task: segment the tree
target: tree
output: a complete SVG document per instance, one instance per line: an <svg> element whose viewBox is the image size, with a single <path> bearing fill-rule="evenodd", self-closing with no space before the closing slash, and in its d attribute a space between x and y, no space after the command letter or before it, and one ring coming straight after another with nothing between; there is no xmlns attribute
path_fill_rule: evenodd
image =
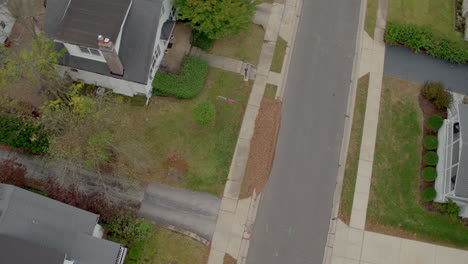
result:
<svg viewBox="0 0 468 264"><path fill-rule="evenodd" d="M17 52L10 49L1 48L0 53L0 61L3 61L0 65L0 89L10 88L19 89L38 89L48 96L52 96L53 99L59 99L68 105L71 91L70 80L66 75L61 75L55 67L59 62L63 56L65 51L56 51L54 42L44 36L39 35L31 42L31 47Z"/></svg>
<svg viewBox="0 0 468 264"><path fill-rule="evenodd" d="M250 24L252 20L256 6L259 2L248 0L206 0L202 1L198 0L176 0L176 6L178 10L179 19L188 20L188 23L195 29L205 34L208 38L215 39L223 39L228 38L233 35L237 34L242 30L246 30Z"/></svg>

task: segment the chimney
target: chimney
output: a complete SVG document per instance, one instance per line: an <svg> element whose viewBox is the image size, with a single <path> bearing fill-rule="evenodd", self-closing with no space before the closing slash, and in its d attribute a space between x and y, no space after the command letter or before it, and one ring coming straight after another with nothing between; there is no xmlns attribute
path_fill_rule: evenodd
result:
<svg viewBox="0 0 468 264"><path fill-rule="evenodd" d="M98 38L98 43L99 49L102 53L105 59L110 70L113 74L120 75L122 76L124 72L124 69L119 57L115 49L115 47L113 43L108 39L110 38L105 38L101 35L99 35Z"/></svg>

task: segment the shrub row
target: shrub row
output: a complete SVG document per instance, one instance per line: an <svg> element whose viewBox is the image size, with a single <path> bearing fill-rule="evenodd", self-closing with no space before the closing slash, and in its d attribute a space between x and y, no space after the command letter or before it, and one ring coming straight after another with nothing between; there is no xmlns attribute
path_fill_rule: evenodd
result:
<svg viewBox="0 0 468 264"><path fill-rule="evenodd" d="M428 151L424 156L424 160L426 165L433 166L437 165L438 160L438 156L436 152L432 151Z"/></svg>
<svg viewBox="0 0 468 264"><path fill-rule="evenodd" d="M176 97L177 98L187 99L195 97L201 90L204 84L208 71L208 62L198 58L192 57L185 57L182 71L180 75L157 72L153 82L153 92L155 95Z"/></svg>
<svg viewBox="0 0 468 264"><path fill-rule="evenodd" d="M26 120L20 117L14 117L6 115L0 115L0 142L8 145L14 148L21 148L32 152L36 154L47 153L49 145L49 141L47 136L43 130L42 126Z"/></svg>
<svg viewBox="0 0 468 264"><path fill-rule="evenodd" d="M425 98L433 102L435 107L438 109L445 109L449 107L452 101L452 97L450 93L445 89L442 83L438 82L433 82L428 81L424 85L422 89L422 93Z"/></svg>
<svg viewBox="0 0 468 264"><path fill-rule="evenodd" d="M194 34L192 42L192 45L206 51L210 49L213 44L214 40L206 36L207 35L201 32L197 31Z"/></svg>
<svg viewBox="0 0 468 264"><path fill-rule="evenodd" d="M385 40L388 44L395 45L402 45L412 49L414 52L425 52L431 56L443 59L453 63L468 63L468 45L462 42L457 42L434 33L427 28L411 24L398 23L389 21L386 27Z"/></svg>
<svg viewBox="0 0 468 264"><path fill-rule="evenodd" d="M423 179L427 182L431 182L435 181L435 180L437 176L437 172L435 168L433 167L425 167L423 171Z"/></svg>
<svg viewBox="0 0 468 264"><path fill-rule="evenodd" d="M434 200L435 199L437 194L436 190L432 187L428 187L422 191L422 197L421 197L423 201L429 202Z"/></svg>
<svg viewBox="0 0 468 264"><path fill-rule="evenodd" d="M440 115L434 114L428 118L427 123L428 128L432 130L437 132L441 127L443 123L443 119Z"/></svg>

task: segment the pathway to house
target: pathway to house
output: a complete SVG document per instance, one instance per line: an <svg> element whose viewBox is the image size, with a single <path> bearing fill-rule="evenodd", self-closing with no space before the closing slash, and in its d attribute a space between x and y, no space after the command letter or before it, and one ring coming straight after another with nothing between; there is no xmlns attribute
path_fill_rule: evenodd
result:
<svg viewBox="0 0 468 264"><path fill-rule="evenodd" d="M448 90L463 94L468 94L468 64L453 64L437 58L432 57L423 53L416 54L409 49L404 47L394 46L387 46L386 49L384 74L418 83L423 83L429 80L434 81L439 81L443 83Z"/></svg>
<svg viewBox="0 0 468 264"><path fill-rule="evenodd" d="M396 237L365 231L365 227L371 180L380 104L382 81L384 71L385 49L383 37L386 21L386 14L387 0L379 0L378 18L373 40L365 31L361 30L360 60L359 69L356 73L356 79L370 72L367 102L360 153L352 212L349 226L337 218L338 214L338 206L334 207L325 256L323 264L429 264L458 264L467 263L468 251L460 250ZM362 5L366 6L365 0ZM340 187L337 192L341 193ZM337 201L339 202L339 195Z"/></svg>

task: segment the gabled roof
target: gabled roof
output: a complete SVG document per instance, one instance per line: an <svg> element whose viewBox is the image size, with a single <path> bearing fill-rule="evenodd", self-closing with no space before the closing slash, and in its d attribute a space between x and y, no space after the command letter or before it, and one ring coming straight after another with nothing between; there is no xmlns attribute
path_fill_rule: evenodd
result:
<svg viewBox="0 0 468 264"><path fill-rule="evenodd" d="M30 243L42 248L48 248L66 255L68 259L78 260L80 264L115 264L118 255L121 248L119 244L92 236L95 227L98 219L98 215L73 207L37 194L10 185L0 184L0 234ZM36 264L48 264L50 263L38 260ZM30 262L17 262L14 264L30 264Z"/></svg>
<svg viewBox="0 0 468 264"><path fill-rule="evenodd" d="M65 259L65 254L59 252L55 250L45 247L23 240L12 237L6 235L0 234L0 259L2 264L42 263L51 264L63 264Z"/></svg>
<svg viewBox="0 0 468 264"><path fill-rule="evenodd" d="M459 114L460 136L461 134L460 141L461 145L460 146L461 151L460 156L459 166L456 180L455 189L455 194L458 196L468 198L468 105L464 104L459 104L458 107Z"/></svg>
<svg viewBox="0 0 468 264"><path fill-rule="evenodd" d="M56 39L69 43L78 45L82 45L87 47L98 48L98 43L97 39L98 35L108 38L115 43L129 8L131 4L131 0L71 0L58 29Z"/></svg>
<svg viewBox="0 0 468 264"><path fill-rule="evenodd" d="M147 84L149 77L148 76L160 18L163 0L133 0L129 13L122 31L121 42L119 52L119 56L125 70L122 77L111 74L106 63L74 56L66 53L62 65L117 78L143 84ZM59 28L69 0L48 0L45 17L44 30L47 36L52 39L56 39ZM65 47L58 43L57 49ZM102 0L93 0L96 1L104 1Z"/></svg>

